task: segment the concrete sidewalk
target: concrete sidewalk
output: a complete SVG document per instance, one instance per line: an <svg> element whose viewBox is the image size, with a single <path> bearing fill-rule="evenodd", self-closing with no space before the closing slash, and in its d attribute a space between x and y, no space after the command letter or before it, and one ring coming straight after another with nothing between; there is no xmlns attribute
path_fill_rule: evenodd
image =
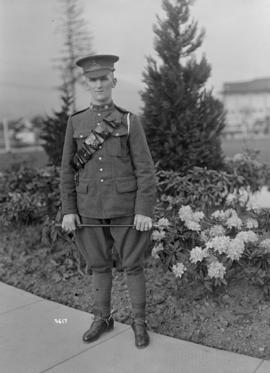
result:
<svg viewBox="0 0 270 373"><path fill-rule="evenodd" d="M133 332L129 326L117 322L113 331L106 334L99 340L92 344L84 344L80 338L89 325L92 319L92 315L39 297L0 282L0 373L7 373L117 373L223 373L270 373L270 361L263 360L229 352L214 349L150 332L151 343L148 348L141 350L135 349Z"/></svg>

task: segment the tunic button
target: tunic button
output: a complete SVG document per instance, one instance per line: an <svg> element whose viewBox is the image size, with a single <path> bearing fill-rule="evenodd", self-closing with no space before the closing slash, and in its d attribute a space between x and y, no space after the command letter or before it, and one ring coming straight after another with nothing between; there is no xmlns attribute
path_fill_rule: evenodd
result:
<svg viewBox="0 0 270 373"><path fill-rule="evenodd" d="M101 116L101 113L96 114L99 116Z"/></svg>
<svg viewBox="0 0 270 373"><path fill-rule="evenodd" d="M100 182L103 182L104 180L105 179L100 179Z"/></svg>
<svg viewBox="0 0 270 373"><path fill-rule="evenodd" d="M99 149L102 149L102 146L99 146Z"/></svg>
<svg viewBox="0 0 270 373"><path fill-rule="evenodd" d="M100 123L100 122L96 124L98 125L102 124Z"/></svg>
<svg viewBox="0 0 270 373"><path fill-rule="evenodd" d="M100 160L102 160L102 157L97 158Z"/></svg>
<svg viewBox="0 0 270 373"><path fill-rule="evenodd" d="M100 171L103 171L103 168L100 168Z"/></svg>
<svg viewBox="0 0 270 373"><path fill-rule="evenodd" d="M83 134L80 134L80 138L84 137L83 136Z"/></svg>
<svg viewBox="0 0 270 373"><path fill-rule="evenodd" d="M117 136L119 136L119 133L114 134Z"/></svg>

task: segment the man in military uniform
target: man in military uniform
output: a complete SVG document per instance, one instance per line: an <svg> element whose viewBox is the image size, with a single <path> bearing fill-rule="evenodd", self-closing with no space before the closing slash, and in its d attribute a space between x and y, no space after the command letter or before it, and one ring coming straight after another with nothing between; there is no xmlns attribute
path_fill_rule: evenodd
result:
<svg viewBox="0 0 270 373"><path fill-rule="evenodd" d="M62 228L67 231L74 231L77 245L92 270L92 283L95 301L94 320L83 336L83 341L91 342L99 338L102 333L113 329L114 323L111 312L112 264L112 248L114 244L119 254L123 268L126 272L127 284L132 307L133 320L131 325L135 335L135 343L138 348L146 347L149 343L149 336L146 329L145 316L146 296L143 263L145 251L149 243L151 231L156 189L153 163L142 126L137 116L115 105L112 99L112 91L117 82L114 76L114 64L119 58L113 55L92 55L78 60L77 65L81 67L87 80L91 96L91 106L70 116L67 126L61 168L61 198L63 215ZM91 227L77 228L77 224L91 224L96 226Z"/></svg>

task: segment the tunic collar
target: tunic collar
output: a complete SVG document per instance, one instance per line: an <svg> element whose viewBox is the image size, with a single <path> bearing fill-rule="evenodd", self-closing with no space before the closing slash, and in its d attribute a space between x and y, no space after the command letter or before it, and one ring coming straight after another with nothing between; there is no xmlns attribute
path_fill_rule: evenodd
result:
<svg viewBox="0 0 270 373"><path fill-rule="evenodd" d="M112 110L114 108L114 104L112 100L110 103L103 105L95 105L91 103L90 102L90 106L89 106L91 110L98 112L102 112Z"/></svg>

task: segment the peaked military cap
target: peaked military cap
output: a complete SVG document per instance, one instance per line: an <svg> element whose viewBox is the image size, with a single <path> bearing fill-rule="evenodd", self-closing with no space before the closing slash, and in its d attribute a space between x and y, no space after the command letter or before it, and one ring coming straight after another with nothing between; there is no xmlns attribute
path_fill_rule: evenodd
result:
<svg viewBox="0 0 270 373"><path fill-rule="evenodd" d="M106 75L110 72L114 71L114 63L118 61L120 57L113 55L92 55L84 57L76 61L76 64L83 69L83 71L88 77L95 78L101 76Z"/></svg>

